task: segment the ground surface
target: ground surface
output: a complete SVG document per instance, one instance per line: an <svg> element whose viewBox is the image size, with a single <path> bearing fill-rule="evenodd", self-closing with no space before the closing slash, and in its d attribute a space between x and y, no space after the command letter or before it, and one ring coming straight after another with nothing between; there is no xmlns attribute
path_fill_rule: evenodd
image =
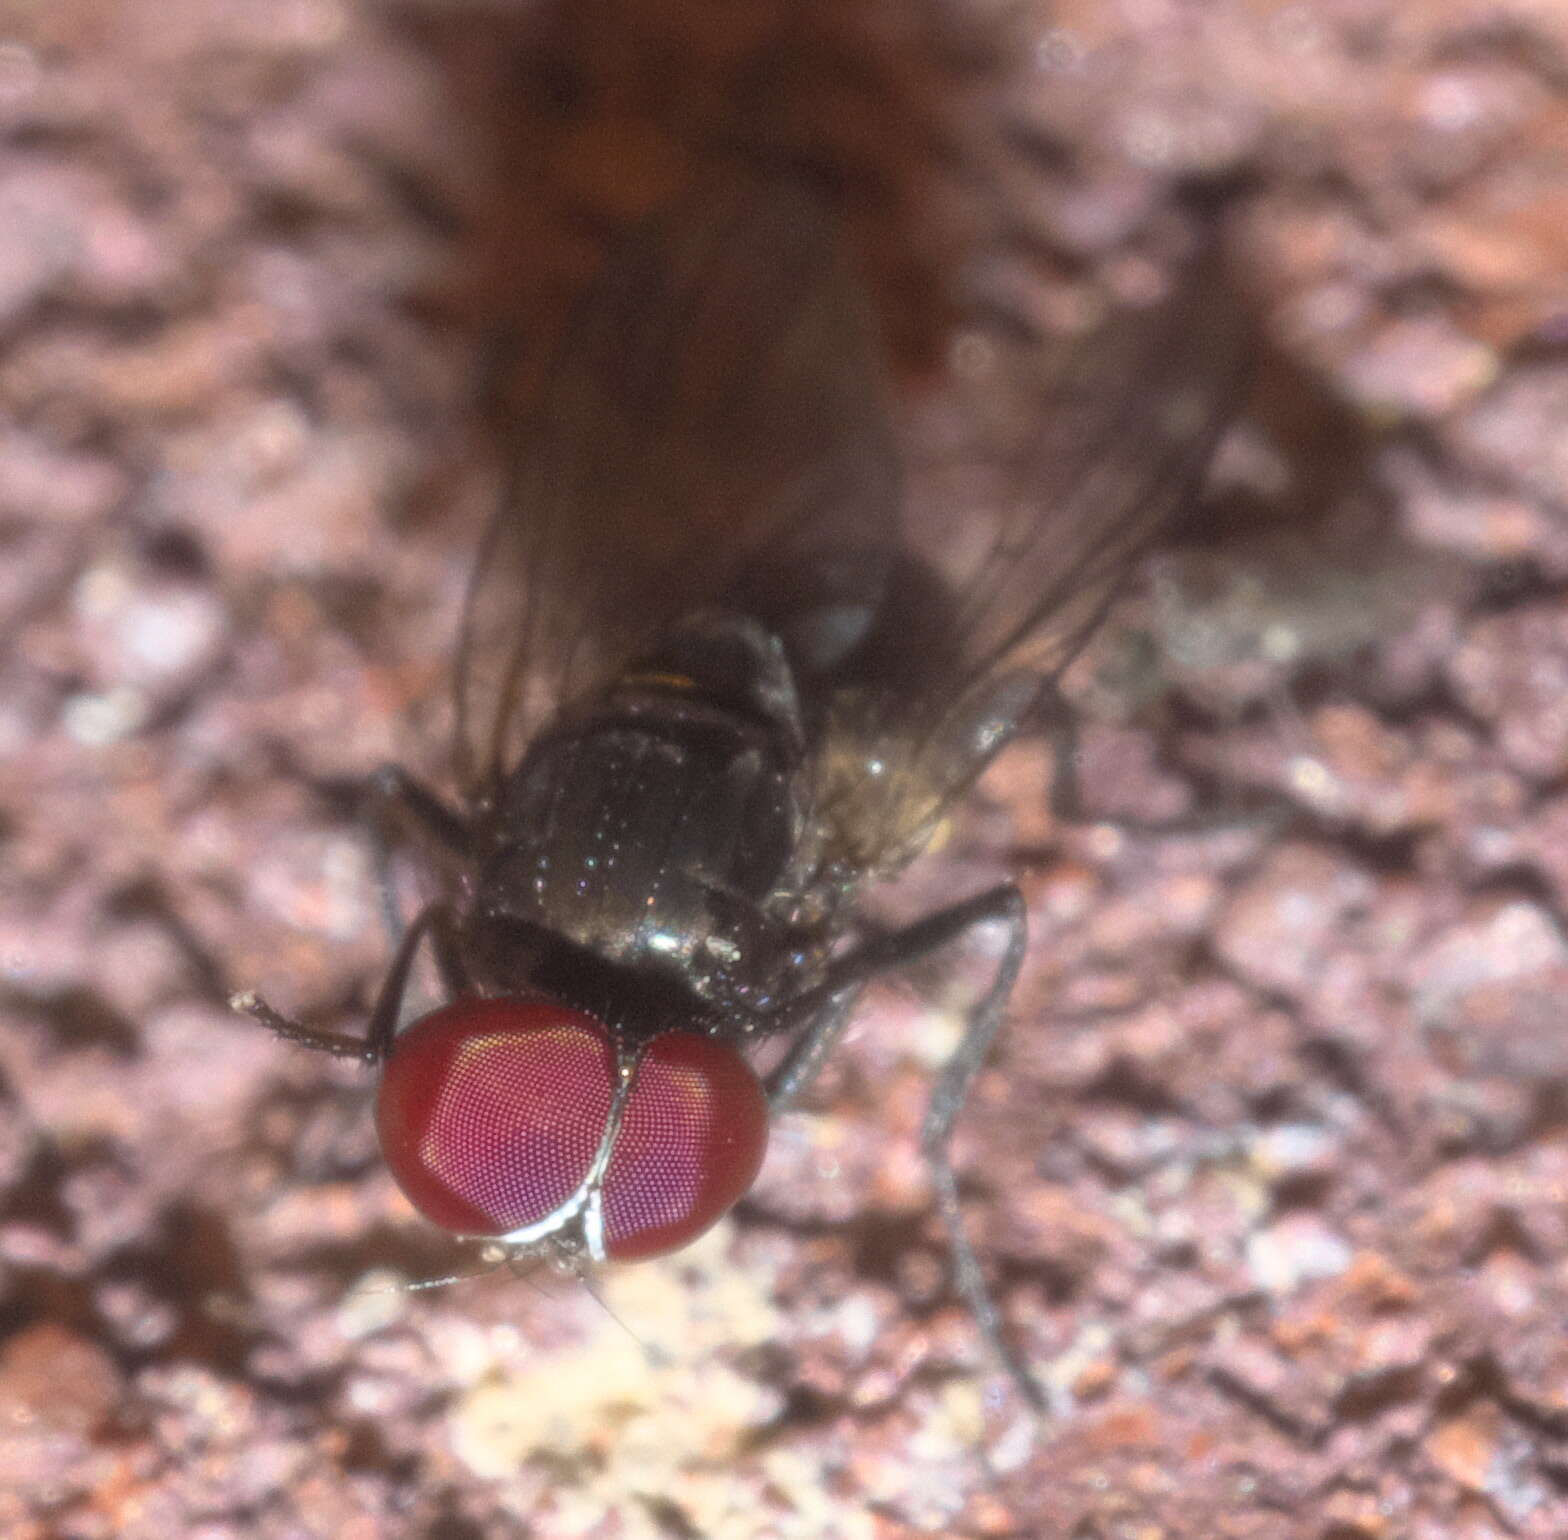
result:
<svg viewBox="0 0 1568 1540"><path fill-rule="evenodd" d="M601 3L562 19L450 2L396 14L361 0L4 0L0 42L0 1532L16 1540L324 1537L1013 1535L1081 1540L1452 1540L1568 1534L1568 937L1568 286L1568 11L1548 0L951 5L924 26L909 7ZM1229 455L1257 518L1209 520L1201 546L1164 556L1079 674L1089 821L1047 814L1048 751L1026 744L995 770L907 896L937 898L1013 871L1028 894L1036 942L1012 1027L962 1127L970 1220L1015 1336L1054 1400L1036 1429L951 1297L914 1141L929 1075L955 1030L937 991L880 993L808 1109L782 1125L756 1195L690 1254L604 1277L605 1309L574 1284L493 1275L430 1294L397 1290L465 1263L409 1213L378 1164L362 1073L283 1046L225 1011L229 990L256 986L323 1023L354 1023L385 954L354 788L387 757L441 775L441 685L463 571L490 484L475 381L498 327L540 346L614 230L671 195L717 149L811 155L866 179L868 261L902 368L918 373L939 343L944 244L921 236L922 193L988 169L1087 272L1110 269L1185 185L1228 204L1233 260L1258 309L1261 405ZM1110 817L1194 815L1188 833L1138 833Z"/></svg>

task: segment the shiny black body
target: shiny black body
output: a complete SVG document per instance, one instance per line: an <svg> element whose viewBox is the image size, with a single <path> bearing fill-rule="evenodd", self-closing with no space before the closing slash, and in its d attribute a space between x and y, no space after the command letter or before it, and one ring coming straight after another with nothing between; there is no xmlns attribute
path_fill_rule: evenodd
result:
<svg viewBox="0 0 1568 1540"><path fill-rule="evenodd" d="M792 670L780 641L747 617L713 612L689 618L603 692L565 711L532 743L479 826L475 883L466 927L477 973L503 988L540 988L612 1017L616 1026L633 1034L661 1030L680 1019L715 1030L765 1024L796 989L802 971L798 856L807 815L806 744Z"/></svg>
<svg viewBox="0 0 1568 1540"><path fill-rule="evenodd" d="M1164 308L1059 346L993 296L973 295L972 368L953 377L934 424L897 429L868 308L848 270L828 203L800 185L767 181L706 195L628 243L587 298L518 452L509 495L487 529L466 608L455 670L457 811L393 770L380 783L430 850L442 886L405 931L362 1039L295 1024L248 995L235 1003L286 1038L377 1063L393 1052L413 963L427 943L450 995L545 994L600 1017L623 1044L672 1028L784 1042L764 1083L775 1110L796 1096L831 1050L868 979L934 954L983 925L1001 929L994 972L934 1089L921 1140L953 1247L956 1286L1021 1388L1038 1403L1039 1387L1008 1348L978 1260L964 1235L949 1147L952 1124L999 1028L1026 949L1025 902L1004 882L890 934L864 922L863 890L911 861L993 756L1052 700L1052 682L1090 634L1135 558L1192 491L1231 404L1237 333L1211 271L1201 266Z"/></svg>

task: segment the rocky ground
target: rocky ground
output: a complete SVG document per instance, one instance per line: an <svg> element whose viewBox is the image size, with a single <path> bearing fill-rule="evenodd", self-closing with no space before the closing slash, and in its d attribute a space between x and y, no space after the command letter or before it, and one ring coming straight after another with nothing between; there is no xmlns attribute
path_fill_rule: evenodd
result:
<svg viewBox="0 0 1568 1540"><path fill-rule="evenodd" d="M1568 1534L1568 937L1568 12L1550 0L1078 0L906 5L616 0L569 9L343 0L3 0L0 43L0 1532L17 1540L1015 1536L1058 1540L1455 1540ZM1051 747L1028 741L1000 762L897 901L918 904L1015 874L1036 936L1011 1027L967 1110L958 1146L970 1221L1018 1349L1036 1365L1053 1407L1037 1425L955 1301L915 1142L927 1086L958 1025L941 981L879 991L807 1108L782 1122L756 1193L691 1252L577 1283L494 1273L425 1293L399 1287L473 1265L412 1215L378 1163L364 1073L283 1045L225 1009L241 986L340 1028L360 1020L387 950L358 810L363 774L388 758L443 776L444 677L467 560L494 486L497 423L479 384L497 334L538 358L614 234L724 158L805 157L866 189L857 237L901 380L931 376L958 238L933 215L982 182L1018 223L1040 222L1069 272L1130 282L1145 235L1195 196L1222 208L1235 281L1255 310L1256 399L1221 457L1228 494L1156 558L1070 683L1082 716L1083 817L1050 811Z"/></svg>

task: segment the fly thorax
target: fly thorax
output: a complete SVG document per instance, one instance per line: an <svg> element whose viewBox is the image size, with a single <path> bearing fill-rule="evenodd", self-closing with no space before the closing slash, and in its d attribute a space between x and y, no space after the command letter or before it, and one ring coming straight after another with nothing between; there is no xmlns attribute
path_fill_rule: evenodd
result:
<svg viewBox="0 0 1568 1540"><path fill-rule="evenodd" d="M539 739L504 786L496 814L499 837L475 892L476 907L551 933L618 966L674 976L702 1000L727 1008L770 995L786 963L781 915L789 909L786 880L802 826L800 725L790 673L781 648L755 623L714 613L695 617L586 706Z"/></svg>

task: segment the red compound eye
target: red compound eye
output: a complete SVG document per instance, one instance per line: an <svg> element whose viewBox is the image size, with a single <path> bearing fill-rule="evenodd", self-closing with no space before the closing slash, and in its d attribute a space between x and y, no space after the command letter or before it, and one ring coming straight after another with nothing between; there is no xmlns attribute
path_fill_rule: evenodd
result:
<svg viewBox="0 0 1568 1540"><path fill-rule="evenodd" d="M462 999L421 1019L397 1037L380 1082L376 1121L382 1149L396 1180L415 1207L436 1225L462 1235L499 1235L543 1219L571 1197L585 1179L603 1136L612 1103L614 1054L604 1027L592 1017L549 1002L508 999Z"/></svg>
<svg viewBox="0 0 1568 1540"><path fill-rule="evenodd" d="M603 1183L606 1253L615 1260L633 1260L665 1254L687 1244L711 1226L752 1186L766 1149L768 1110L762 1087L744 1059L728 1043L691 1033L669 1032L654 1039L641 1060Z"/></svg>
<svg viewBox="0 0 1568 1540"><path fill-rule="evenodd" d="M606 1029L592 1016L545 1001L490 999L460 1001L421 1019L398 1037L378 1089L377 1122L383 1151L394 1176L414 1206L435 1224L462 1235L504 1234L546 1218L576 1193L588 1175L609 1118L613 1096L614 1052ZM653 1040L640 1062L602 1185L605 1251L614 1260L634 1260L678 1249L713 1224L752 1184L765 1151L768 1107L757 1078L732 1046L697 1034L670 1032Z"/></svg>

